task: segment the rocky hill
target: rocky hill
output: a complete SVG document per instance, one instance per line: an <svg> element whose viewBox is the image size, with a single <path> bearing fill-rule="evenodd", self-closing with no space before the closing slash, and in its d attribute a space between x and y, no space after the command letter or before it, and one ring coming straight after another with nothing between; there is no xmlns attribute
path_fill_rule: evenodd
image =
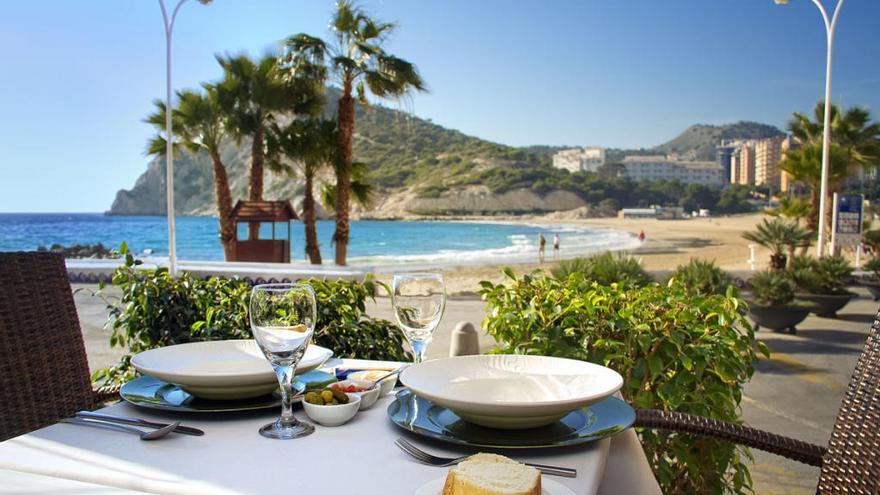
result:
<svg viewBox="0 0 880 495"><path fill-rule="evenodd" d="M773 126L752 122L741 121L736 123L719 126L697 124L690 127L673 139L651 149L660 154L676 153L681 154L694 154L697 160L715 161L716 148L722 140L741 139L763 139L783 135L782 131Z"/></svg>
<svg viewBox="0 0 880 495"><path fill-rule="evenodd" d="M463 134L395 109L375 105L366 109L358 107L354 150L355 158L369 165L373 184L379 189L379 200L371 212L354 212L362 216L391 217L413 214L452 214L538 212L578 208L603 199L591 197L576 183L577 177L551 167L551 156L562 147L549 146L511 147ZM727 126L693 126L671 141L650 150L609 150L609 160L630 153L693 153L701 159L714 159L714 148L720 140L741 137L761 137L779 134L779 129L757 123L739 123ZM176 211L183 215L202 215L215 213L210 161L204 153L194 156L182 152L175 160ZM160 215L165 213L165 161L164 157L153 159L131 189L119 191L108 213L115 215ZM246 197L249 141L238 146L231 142L224 144L222 155L228 169L234 199ZM295 177L266 171L265 199L291 199L297 207L301 196L301 181ZM335 103L338 93L331 89L327 101ZM334 105L328 105L327 114L335 113Z"/></svg>

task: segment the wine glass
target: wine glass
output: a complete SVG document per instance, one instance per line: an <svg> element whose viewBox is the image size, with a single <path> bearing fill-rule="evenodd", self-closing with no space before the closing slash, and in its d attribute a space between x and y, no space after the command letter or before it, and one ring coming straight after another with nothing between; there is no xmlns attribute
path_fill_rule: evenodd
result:
<svg viewBox="0 0 880 495"><path fill-rule="evenodd" d="M427 346L442 317L445 308L446 300L445 283L441 273L413 273L395 275L392 284L392 301L395 317L413 352L415 364L424 361Z"/></svg>
<svg viewBox="0 0 880 495"><path fill-rule="evenodd" d="M292 383L297 365L306 350L314 330L316 318L316 305L314 291L308 284L272 284L258 285L253 288L250 299L249 314L252 331L259 347L274 369L281 387L282 397L282 410L280 418L276 421L263 426L258 432L265 437L279 439L293 439L311 434L314 430L314 426L305 422L298 421L292 413L291 400L293 394Z"/></svg>

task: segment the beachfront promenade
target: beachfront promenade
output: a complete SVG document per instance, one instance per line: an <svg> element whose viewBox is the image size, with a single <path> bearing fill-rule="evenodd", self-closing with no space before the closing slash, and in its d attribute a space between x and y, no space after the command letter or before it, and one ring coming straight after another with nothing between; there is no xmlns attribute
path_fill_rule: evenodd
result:
<svg viewBox="0 0 880 495"><path fill-rule="evenodd" d="M765 430L822 445L827 443L840 402L878 305L860 288L853 288L860 295L842 311L838 319L828 319L812 316L799 326L798 335L792 335L760 331L757 336L770 347L772 354L770 360L761 360L750 383L746 385L743 400L743 415L746 423ZM819 469L753 450L756 462L752 470L757 494L814 494ZM108 347L108 331L101 329L106 319L103 302L81 290L75 298L84 333L91 369L113 363L119 355ZM429 348L428 357L442 357L448 353L450 337L457 321L469 321L478 325L484 314L484 305L477 297L451 297L442 321ZM373 316L392 319L389 298L379 298L368 306L368 313ZM490 349L494 340L482 334L481 343L483 351ZM74 288L94 289L94 286L78 285Z"/></svg>

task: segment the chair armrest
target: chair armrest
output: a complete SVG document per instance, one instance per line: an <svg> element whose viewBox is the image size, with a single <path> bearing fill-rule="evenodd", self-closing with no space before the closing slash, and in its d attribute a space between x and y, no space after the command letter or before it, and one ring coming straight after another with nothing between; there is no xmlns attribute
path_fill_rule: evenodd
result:
<svg viewBox="0 0 880 495"><path fill-rule="evenodd" d="M119 392L121 387L118 385L101 386L97 389L93 390L93 396L96 406L106 402L114 401L119 399Z"/></svg>
<svg viewBox="0 0 880 495"><path fill-rule="evenodd" d="M717 438L765 451L814 466L821 466L826 448L746 426L690 414L650 409L636 409L635 427L658 429Z"/></svg>

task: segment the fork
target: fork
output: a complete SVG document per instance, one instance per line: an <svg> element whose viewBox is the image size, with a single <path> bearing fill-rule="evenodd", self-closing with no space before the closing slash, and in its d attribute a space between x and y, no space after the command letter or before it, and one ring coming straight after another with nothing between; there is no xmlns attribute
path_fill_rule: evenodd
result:
<svg viewBox="0 0 880 495"><path fill-rule="evenodd" d="M464 460L470 456L463 456L455 458L441 457L433 455L420 449L402 437L395 440L395 445L408 454L417 460L426 464L440 467L454 465ZM524 464L535 468L545 474L572 478L577 477L577 469L554 466L531 463L526 462Z"/></svg>

